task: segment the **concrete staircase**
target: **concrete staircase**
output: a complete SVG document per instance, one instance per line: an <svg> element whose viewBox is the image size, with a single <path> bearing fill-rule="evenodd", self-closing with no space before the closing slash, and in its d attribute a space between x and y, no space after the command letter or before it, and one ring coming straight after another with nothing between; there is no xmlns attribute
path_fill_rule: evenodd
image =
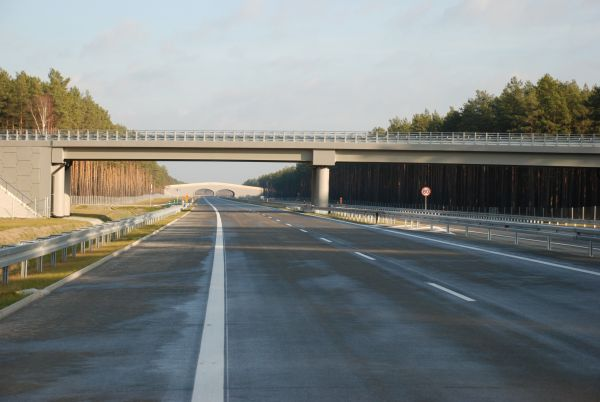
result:
<svg viewBox="0 0 600 402"><path fill-rule="evenodd" d="M8 183L4 179L0 178L0 217L19 218L34 218L40 216L34 209L35 207L35 203L13 186Z"/></svg>

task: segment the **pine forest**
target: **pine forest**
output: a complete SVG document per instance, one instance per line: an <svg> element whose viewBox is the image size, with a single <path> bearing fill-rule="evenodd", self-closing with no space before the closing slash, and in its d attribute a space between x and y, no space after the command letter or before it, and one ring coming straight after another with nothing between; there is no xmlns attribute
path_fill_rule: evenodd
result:
<svg viewBox="0 0 600 402"><path fill-rule="evenodd" d="M0 129L35 129L41 131L50 131L56 129L125 129L125 127L113 123L107 110L98 105L87 91L83 93L75 86L70 85L70 79L65 77L55 69L51 69L46 81L21 71L13 77L4 70L0 69ZM133 196L162 191L165 185L178 182L170 176L165 168L154 162L74 161L71 170L71 194L76 195Z"/></svg>

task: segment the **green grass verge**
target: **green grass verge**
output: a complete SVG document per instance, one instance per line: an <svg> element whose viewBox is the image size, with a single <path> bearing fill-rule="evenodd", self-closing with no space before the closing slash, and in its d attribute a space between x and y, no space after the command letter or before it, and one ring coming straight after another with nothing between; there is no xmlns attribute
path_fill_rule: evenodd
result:
<svg viewBox="0 0 600 402"><path fill-rule="evenodd" d="M163 205L145 206L106 206L84 205L76 205L71 208L71 216L76 217L78 216L96 218L105 222L118 220L154 211L163 208Z"/></svg>
<svg viewBox="0 0 600 402"><path fill-rule="evenodd" d="M28 266L28 277L24 278L20 278L20 264L16 264L10 267L9 274L9 285L0 285L0 308L5 307L27 296L18 292L21 290L34 288L37 289L42 289L63 278L93 263L143 237L183 215L183 211L155 223L141 228L136 229L120 239L106 244L100 248L96 248L91 251L87 251L83 255L79 249L76 258L72 257L69 248L69 254L66 262L60 262L61 253L58 253L58 262L53 268L50 263L50 256L45 256L43 263L43 272L38 272L35 260L30 260Z"/></svg>

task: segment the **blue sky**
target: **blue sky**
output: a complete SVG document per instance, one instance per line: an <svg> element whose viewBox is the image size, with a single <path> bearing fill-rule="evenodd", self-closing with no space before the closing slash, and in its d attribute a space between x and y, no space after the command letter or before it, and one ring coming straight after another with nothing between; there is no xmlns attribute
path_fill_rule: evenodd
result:
<svg viewBox="0 0 600 402"><path fill-rule="evenodd" d="M139 129L242 129L365 130L386 125L389 117L410 115L426 108L444 113L452 106L459 106L479 88L497 94L512 76L534 81L547 72L562 80L576 79L579 83L600 84L600 0L542 0L318 1L314 0L292 1L247 0L237 1L116 1L56 1L0 0L0 67L13 74L20 70L45 77L51 67L57 68L109 110L114 121ZM186 181L223 180L238 182L282 165L269 164L232 164L196 163L167 163L176 176Z"/></svg>

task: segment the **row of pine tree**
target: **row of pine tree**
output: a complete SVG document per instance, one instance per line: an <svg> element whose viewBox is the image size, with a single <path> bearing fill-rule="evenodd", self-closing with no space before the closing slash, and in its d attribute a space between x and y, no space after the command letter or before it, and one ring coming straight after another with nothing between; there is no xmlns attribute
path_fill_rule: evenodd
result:
<svg viewBox="0 0 600 402"><path fill-rule="evenodd" d="M576 81L560 81L547 74L534 83L530 81L523 82L514 76L498 96L478 89L474 96L457 109L451 108L444 117L436 112L425 111L414 115L410 119L397 117L391 119L387 128L388 132L421 132L458 131L544 133L600 133L600 86L595 86L590 89L587 85L579 86ZM373 131L386 132L385 128L377 127Z"/></svg>
<svg viewBox="0 0 600 402"><path fill-rule="evenodd" d="M98 105L87 91L83 93L58 71L51 68L46 81L23 72L17 73L14 77L4 70L0 69L0 129L34 129L42 131L50 131L56 129L126 129L113 123L107 110ZM162 191L164 186L176 182L163 167L154 162L121 162L75 161L71 169L71 193L77 195L133 196Z"/></svg>

